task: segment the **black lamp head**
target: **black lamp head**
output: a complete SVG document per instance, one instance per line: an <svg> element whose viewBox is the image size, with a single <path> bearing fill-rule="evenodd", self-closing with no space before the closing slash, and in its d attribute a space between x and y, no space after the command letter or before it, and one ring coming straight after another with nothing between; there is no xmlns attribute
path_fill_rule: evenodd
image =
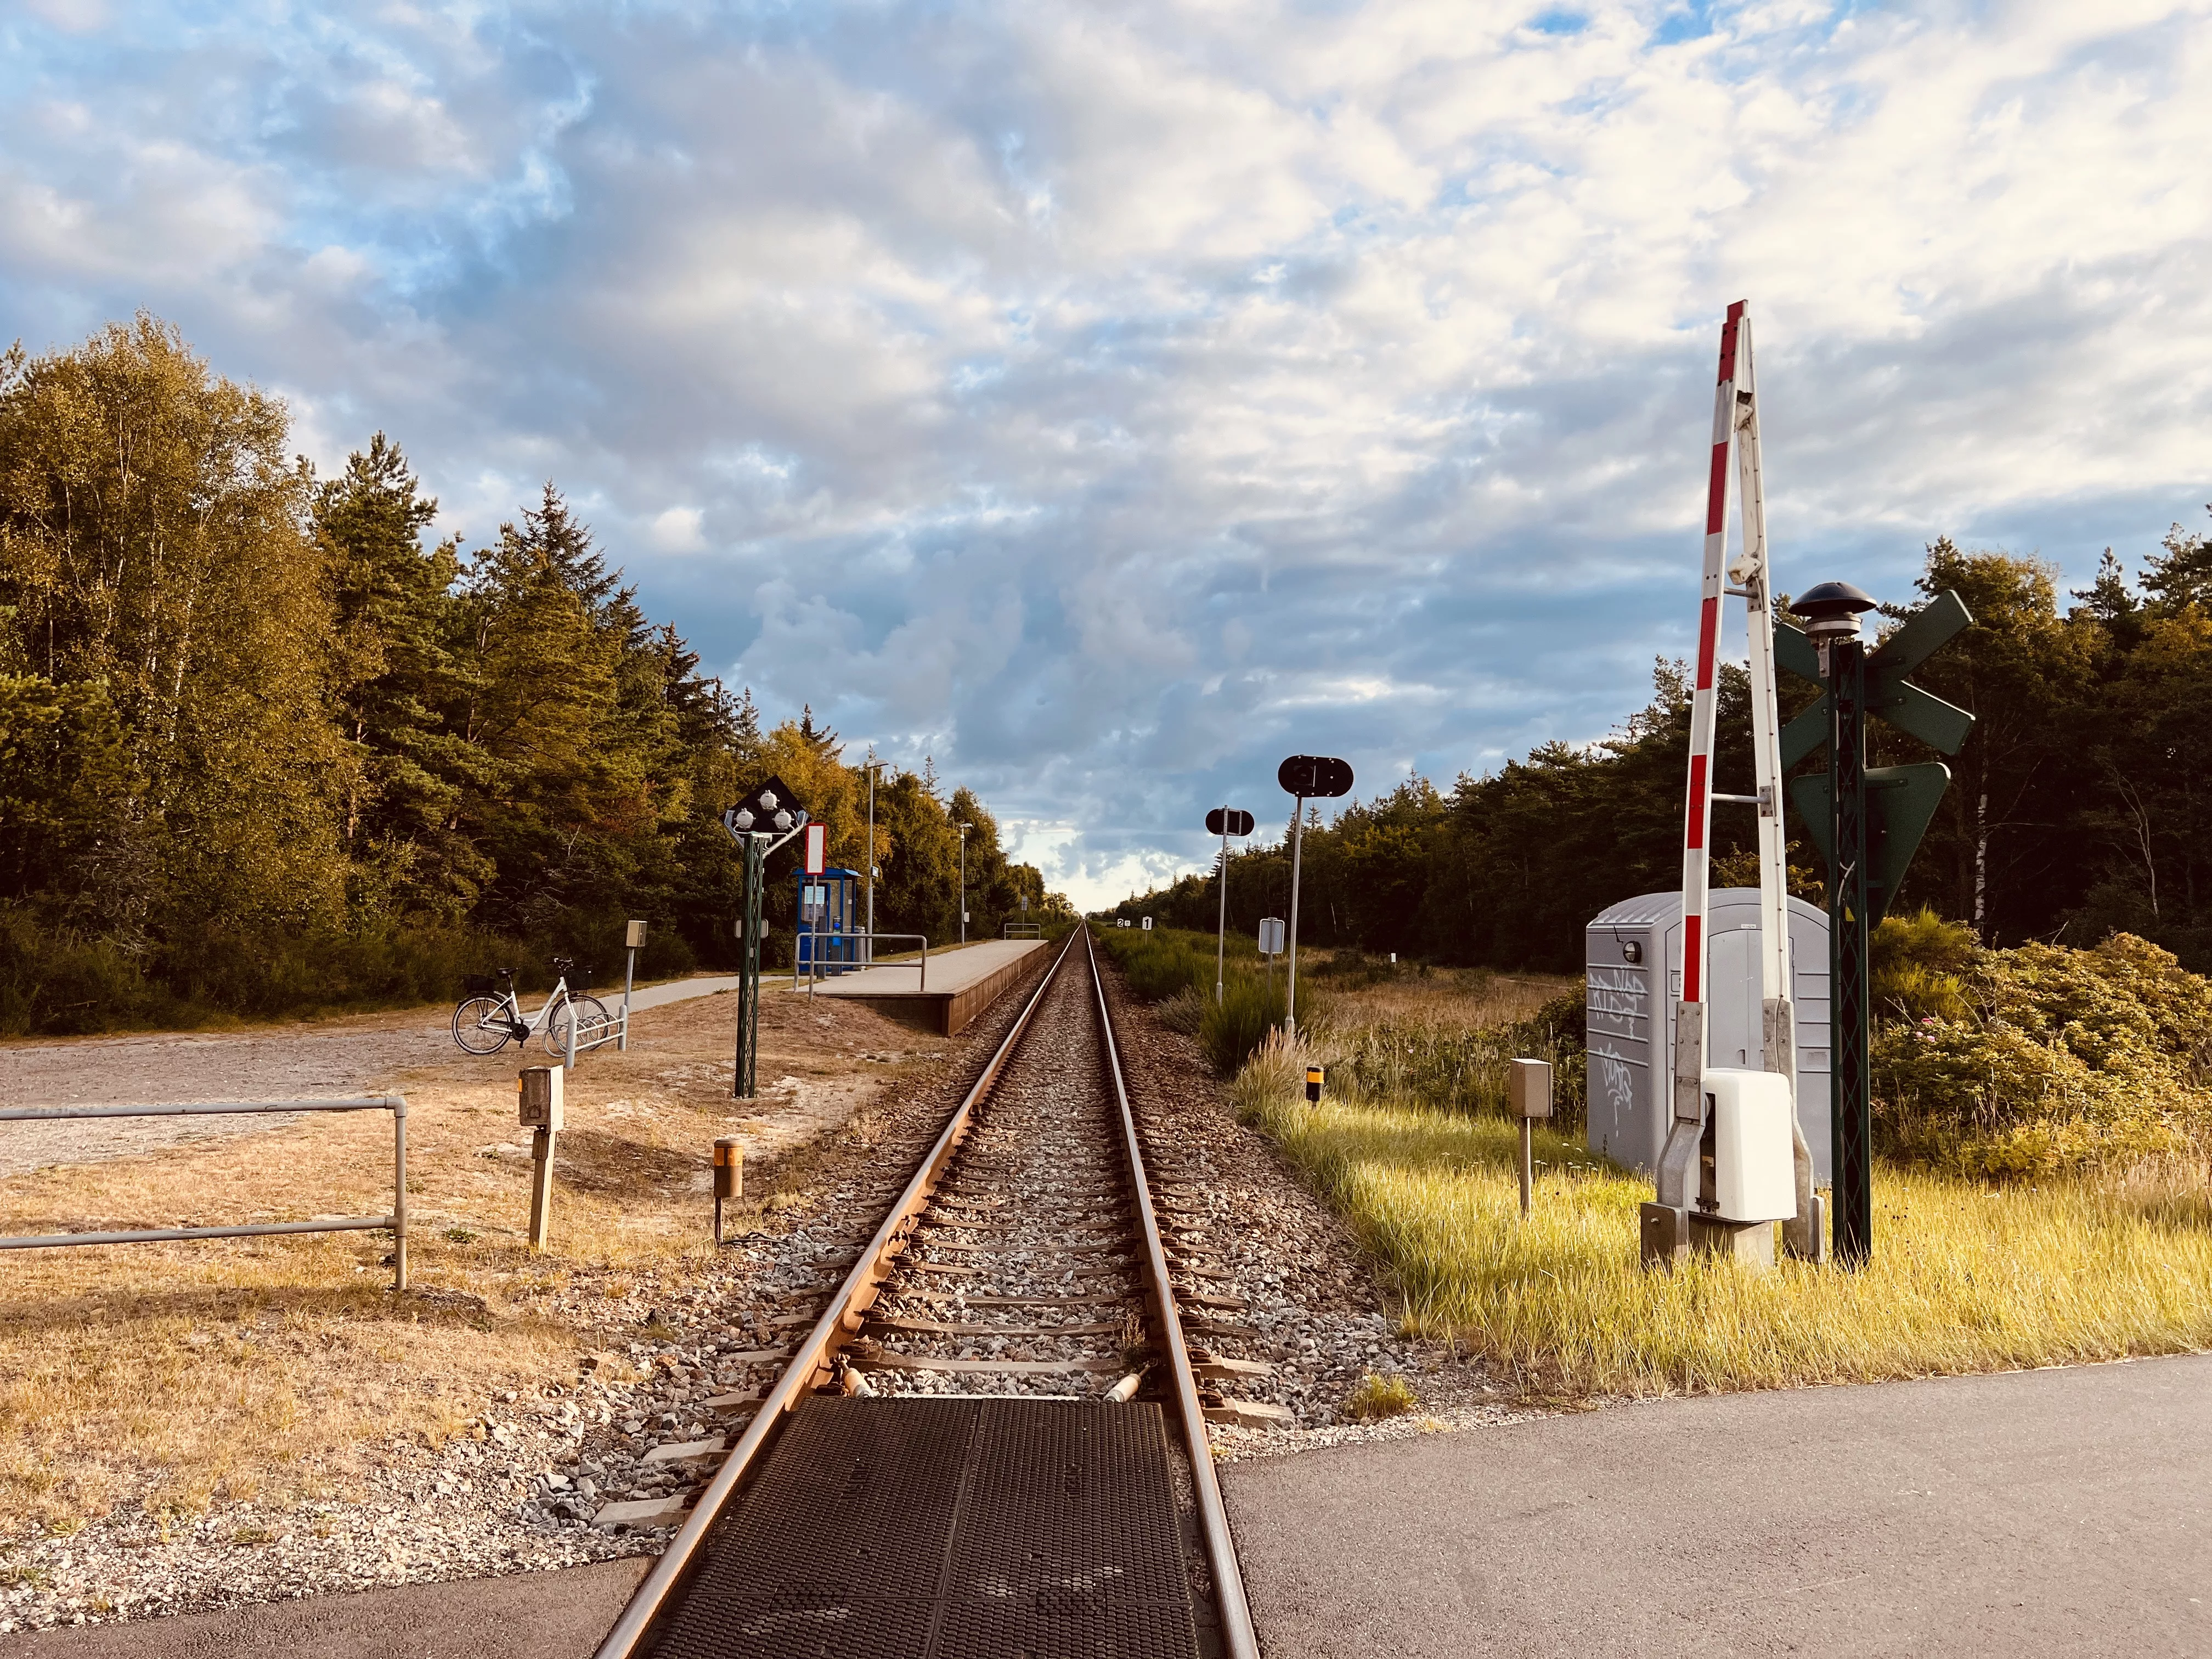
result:
<svg viewBox="0 0 2212 1659"><path fill-rule="evenodd" d="M1856 586L1840 580L1820 583L1792 600L1791 609L1808 620L1807 634L1816 641L1852 637L1858 632L1858 616L1877 607L1878 602Z"/></svg>

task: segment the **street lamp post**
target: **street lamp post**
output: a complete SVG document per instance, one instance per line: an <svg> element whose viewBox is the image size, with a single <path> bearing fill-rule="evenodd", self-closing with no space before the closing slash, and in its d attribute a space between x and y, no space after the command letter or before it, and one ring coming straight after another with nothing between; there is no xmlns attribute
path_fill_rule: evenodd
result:
<svg viewBox="0 0 2212 1659"><path fill-rule="evenodd" d="M877 761L871 744L866 764L869 783L867 843L866 847L867 878L866 890L866 960L872 963L875 933L873 902L877 870L877 842L875 830L875 796L879 770L886 763Z"/></svg>
<svg viewBox="0 0 2212 1659"><path fill-rule="evenodd" d="M963 822L957 824L960 834L959 893L959 941L963 946L967 940L968 909L966 898L964 861L965 836L973 826L969 823Z"/></svg>

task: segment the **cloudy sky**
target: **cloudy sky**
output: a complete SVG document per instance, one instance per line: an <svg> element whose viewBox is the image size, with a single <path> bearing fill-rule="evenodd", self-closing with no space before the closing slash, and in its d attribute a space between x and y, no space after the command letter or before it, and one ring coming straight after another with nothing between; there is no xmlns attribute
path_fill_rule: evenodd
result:
<svg viewBox="0 0 2212 1659"><path fill-rule="evenodd" d="M1203 811L1224 798L1280 822L1274 763L1297 750L1348 756L1367 794L1406 776L1486 770L1543 738L1599 736L1646 696L1652 657L1684 650L1693 617L1713 360L1724 306L1747 297L1755 317L1778 579L1786 589L1838 574L1899 598L1935 535L2051 558L2079 582L2107 544L2136 562L2212 492L2212 3L1018 3L165 5L13 0L0 5L0 334L46 349L143 307L175 322L219 368L287 397L302 449L327 468L380 427L408 449L454 530L480 543L549 477L576 501L647 602L775 715L809 702L855 742L975 786L1055 884L1094 904L1201 860Z"/></svg>

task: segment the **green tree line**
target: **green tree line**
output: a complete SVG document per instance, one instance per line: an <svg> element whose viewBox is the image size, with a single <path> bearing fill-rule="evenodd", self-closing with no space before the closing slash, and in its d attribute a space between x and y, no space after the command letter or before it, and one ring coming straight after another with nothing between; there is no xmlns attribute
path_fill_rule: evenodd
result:
<svg viewBox="0 0 2212 1659"><path fill-rule="evenodd" d="M553 484L479 550L425 539L437 513L399 447L380 433L330 478L291 453L283 401L219 375L167 325L143 315L64 352L0 356L0 1032L58 1031L444 996L465 972L568 953L611 970L627 916L653 922L646 972L732 963L742 869L719 814L762 777L781 775L829 830L832 861L863 867L866 780L809 710L765 732L749 691L733 697L670 624L654 623ZM991 813L925 769L884 773L877 788L878 927L945 939L957 933L958 829L966 822L971 935L1051 904L1036 869L1008 860ZM772 865L768 915L787 935L795 908L791 850Z"/></svg>
<svg viewBox="0 0 2212 1659"><path fill-rule="evenodd" d="M1894 908L1900 914L1926 906L1996 947L2033 940L2087 947L2122 932L2164 945L2193 969L2212 969L2212 538L2175 526L2135 578L2109 550L2091 586L2063 595L2055 568L2036 559L1934 543L1917 582L1923 598L1955 588L1975 623L1914 675L1916 682L1977 715L1972 736L1950 763L1954 778ZM1486 775L1460 775L1447 792L1419 775L1324 819L1313 810L1302 852L1301 939L1451 963L1580 971L1587 919L1620 898L1678 887L1690 692L1681 664L1661 662L1651 702L1599 743L1550 743ZM1282 837L1231 854L1227 883L1231 926L1249 934L1262 916L1288 915L1288 822ZM1210 870L1123 902L1112 915L1211 931L1218 890ZM1746 675L1723 669L1716 791L1752 793ZM1751 808L1716 805L1712 833L1717 885L1757 881ZM1876 720L1869 758L1878 764L1939 757ZM1800 833L1790 847L1793 888L1818 901L1826 869ZM1784 675L1784 717L1812 701L1817 689Z"/></svg>

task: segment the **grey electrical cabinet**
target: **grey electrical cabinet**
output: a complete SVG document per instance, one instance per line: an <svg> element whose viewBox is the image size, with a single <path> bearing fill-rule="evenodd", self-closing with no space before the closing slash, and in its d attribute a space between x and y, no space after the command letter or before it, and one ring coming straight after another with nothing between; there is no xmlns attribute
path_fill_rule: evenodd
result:
<svg viewBox="0 0 2212 1659"><path fill-rule="evenodd" d="M1649 1170L1656 1167L1671 1112L1671 1081L1674 1018L1681 990L1682 917L1680 893L1670 890L1626 900L1607 908L1587 927L1588 1145L1620 1164ZM1729 887L1709 894L1707 971L1708 1065L1756 1070L1763 1066L1762 1012L1758 950L1760 926L1758 889ZM1794 896L1789 900L1793 1010L1796 1030L1799 1118L1811 1148L1819 1183L1831 1182L1828 921L1824 912Z"/></svg>

